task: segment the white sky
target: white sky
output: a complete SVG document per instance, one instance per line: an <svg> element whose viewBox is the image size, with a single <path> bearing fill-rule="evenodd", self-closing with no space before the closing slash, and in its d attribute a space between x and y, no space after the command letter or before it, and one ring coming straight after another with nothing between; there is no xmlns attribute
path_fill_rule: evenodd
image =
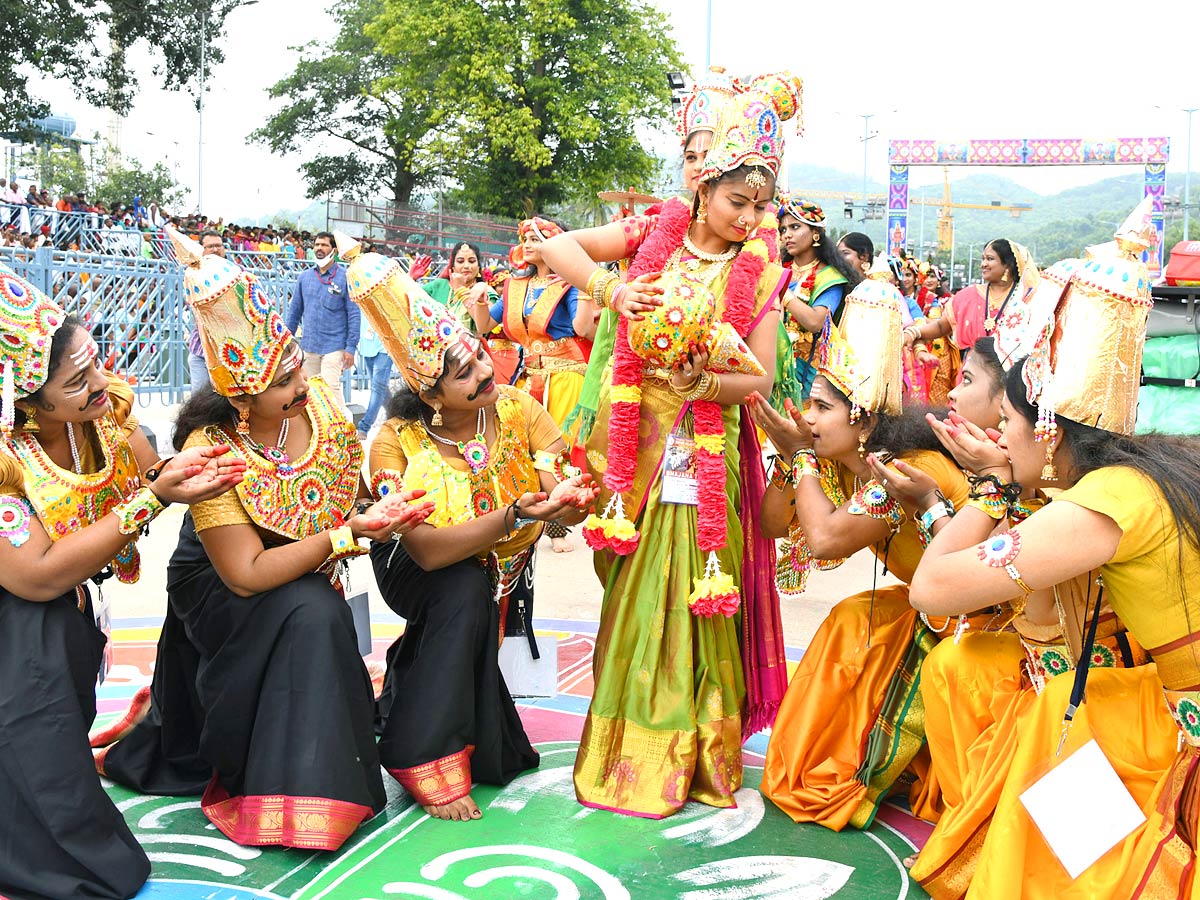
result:
<svg viewBox="0 0 1200 900"><path fill-rule="evenodd" d="M877 113L870 126L880 134L868 146L868 174L877 181L887 180L886 141L893 138L1110 137L1170 136L1172 153L1169 171L1183 172L1187 145L1187 117L1180 108L1200 105L1194 58L1183 45L1200 19L1193 0L1158 0L1143 6L1154 18L1139 18L1137 6L1074 0L1011 0L1005 3L953 0L825 2L712 0L712 62L740 75L789 68L805 80L804 136L787 142L787 159L861 173L863 113ZM276 158L244 138L273 111L265 89L291 70L296 56L289 48L331 34L334 23L318 0L261 0L255 5L235 10L227 19L226 62L211 73L204 117L204 208L211 215L244 218L307 205L304 184L296 169L302 157ZM179 180L194 191L197 177L197 116L191 96L157 90L144 52L139 67L143 90L121 129L122 151L145 162L176 163ZM706 0L659 0L696 75L704 69L706 36ZM1139 169L1091 166L1034 170L1013 168L1001 172L1033 190L1047 193L1124 173L1140 184ZM109 115L75 101L68 85L42 82L38 87L56 112L75 115L81 136L107 132ZM941 170L912 169L911 185L940 184ZM1125 15L1097 13L1101 9L1124 9ZM980 169L952 169L952 178Z"/></svg>

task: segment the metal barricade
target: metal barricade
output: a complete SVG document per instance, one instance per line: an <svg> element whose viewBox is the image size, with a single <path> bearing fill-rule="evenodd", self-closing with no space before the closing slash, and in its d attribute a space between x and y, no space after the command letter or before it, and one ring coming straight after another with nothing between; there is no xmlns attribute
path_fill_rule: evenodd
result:
<svg viewBox="0 0 1200 900"><path fill-rule="evenodd" d="M10 247L0 249L0 265L6 266L48 294L68 312L78 316L90 330L109 369L130 382L141 404L181 402L189 391L187 339L194 325L183 295L183 271L173 259L146 260L136 256L57 250L48 247L32 250ZM313 263L276 254L228 254L255 277L282 316L285 312L300 273ZM352 388L369 389L368 378L355 367L349 378Z"/></svg>

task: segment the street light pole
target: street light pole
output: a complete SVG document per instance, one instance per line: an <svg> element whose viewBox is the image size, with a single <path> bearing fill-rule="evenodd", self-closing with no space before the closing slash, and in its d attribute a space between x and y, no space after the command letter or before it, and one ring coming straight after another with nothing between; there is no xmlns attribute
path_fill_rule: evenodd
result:
<svg viewBox="0 0 1200 900"><path fill-rule="evenodd" d="M712 8L712 0L707 0L706 33L706 38L705 73L710 72L711 66L712 32L712 21L713 17Z"/></svg>
<svg viewBox="0 0 1200 900"><path fill-rule="evenodd" d="M207 9L201 7L201 14L199 87L198 114L198 144L197 177L197 214L203 214L203 121L206 73L206 44Z"/></svg>
<svg viewBox="0 0 1200 900"><path fill-rule="evenodd" d="M1190 239L1190 185L1192 150L1192 115L1198 108L1184 109L1188 117L1187 136L1187 141L1184 189L1184 229L1183 236L1185 241Z"/></svg>
<svg viewBox="0 0 1200 900"><path fill-rule="evenodd" d="M868 210L867 187L868 153L868 147L869 141L872 135L869 132L869 120L878 114L861 114L864 119L864 135L862 140L864 149L862 189L862 195L861 199L862 207L862 217L861 222L865 233Z"/></svg>

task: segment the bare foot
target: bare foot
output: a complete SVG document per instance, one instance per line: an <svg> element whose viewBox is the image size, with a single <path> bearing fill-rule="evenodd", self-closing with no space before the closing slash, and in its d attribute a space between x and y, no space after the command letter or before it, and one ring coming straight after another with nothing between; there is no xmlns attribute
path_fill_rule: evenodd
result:
<svg viewBox="0 0 1200 900"><path fill-rule="evenodd" d="M482 813L471 797L466 796L442 805L427 805L423 807L430 816L444 820L453 821L465 821L482 818Z"/></svg>
<svg viewBox="0 0 1200 900"><path fill-rule="evenodd" d="M573 547L564 537L551 537L552 550L556 553L566 553L573 552Z"/></svg>

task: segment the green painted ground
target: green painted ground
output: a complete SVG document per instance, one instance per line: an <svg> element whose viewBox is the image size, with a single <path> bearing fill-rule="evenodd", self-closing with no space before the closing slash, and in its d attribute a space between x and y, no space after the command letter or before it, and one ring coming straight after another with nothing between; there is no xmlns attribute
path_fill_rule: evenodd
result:
<svg viewBox="0 0 1200 900"><path fill-rule="evenodd" d="M433 900L614 900L781 900L922 898L926 895L909 880L900 860L913 851L906 841L880 823L867 833L849 831L837 834L817 826L796 826L757 792L760 770L748 767L737 810L716 810L693 803L671 819L659 821L637 819L579 807L570 782L576 742L541 742L542 767L502 789L480 787L473 792L485 818L464 824L431 820L392 782L388 810L359 831L337 854L241 847L224 839L204 818L195 799L144 797L115 786L108 788L154 862L154 876L138 900L252 900L256 898L295 898L299 900L390 900L394 898L429 898Z"/></svg>

